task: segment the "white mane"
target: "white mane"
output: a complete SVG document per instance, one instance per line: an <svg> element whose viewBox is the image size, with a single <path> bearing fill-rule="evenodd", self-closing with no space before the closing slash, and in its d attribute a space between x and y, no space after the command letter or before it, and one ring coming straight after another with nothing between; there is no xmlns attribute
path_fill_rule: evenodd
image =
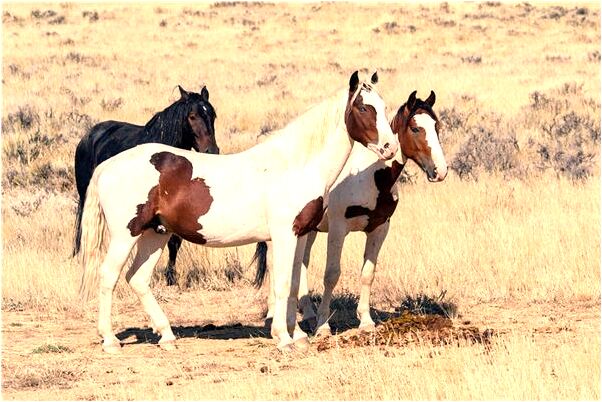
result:
<svg viewBox="0 0 602 402"><path fill-rule="evenodd" d="M338 91L333 96L311 107L304 113L294 119L283 128L275 131L262 143L252 148L263 153L269 147L273 148L272 153L274 160L282 159L286 165L304 164L309 159L316 155L315 150L322 148L330 135L336 135L335 131L342 128L346 130L344 118L348 97L348 89Z"/></svg>

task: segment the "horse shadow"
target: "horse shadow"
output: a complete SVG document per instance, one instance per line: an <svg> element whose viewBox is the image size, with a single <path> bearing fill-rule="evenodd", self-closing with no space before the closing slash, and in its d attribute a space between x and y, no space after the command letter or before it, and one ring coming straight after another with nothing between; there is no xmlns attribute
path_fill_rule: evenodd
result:
<svg viewBox="0 0 602 402"><path fill-rule="evenodd" d="M172 331L177 338L220 339L218 340L239 339L266 338L271 338L269 327L262 326L244 325L240 323L236 323L221 326L217 326L213 324L185 326L172 326ZM142 328L130 327L116 334L116 336L121 342L132 344L148 343L155 344L160 340L160 335L153 333L152 328ZM134 337L133 341L128 338Z"/></svg>
<svg viewBox="0 0 602 402"><path fill-rule="evenodd" d="M173 326L172 329L176 338L216 339L220 340L239 339L251 339L256 338L271 339L271 319L266 319L263 325L249 325L238 323L217 326L213 324L185 326ZM384 323L394 318L401 316L404 311L409 311L414 314L432 314L446 316L454 315L457 311L455 304L442 301L442 296L434 298L423 295L415 297L408 296L392 311L386 311L370 308L370 315L377 324ZM334 296L330 304L331 316L329 321L333 334L339 334L359 327L360 321L357 317L356 313L359 297L351 293L343 293ZM146 343L157 344L160 338L159 334L154 334L151 328L128 328L116 334L117 338L125 343L135 344ZM322 299L320 294L310 293L310 298L316 310ZM311 335L313 329L303 320L300 324L302 330ZM128 339L134 337L133 341Z"/></svg>
<svg viewBox="0 0 602 402"><path fill-rule="evenodd" d="M330 305L331 317L330 315L329 323L333 334L343 333L345 331L359 327L360 321L357 315L357 310L359 299L357 295L349 292L345 292L333 296ZM398 314L372 308L370 308L370 315L376 323L388 321L389 319L394 318ZM315 312L322 301L322 295L310 292L309 297ZM310 334L316 328L310 328L308 324L303 321L300 323L301 329Z"/></svg>

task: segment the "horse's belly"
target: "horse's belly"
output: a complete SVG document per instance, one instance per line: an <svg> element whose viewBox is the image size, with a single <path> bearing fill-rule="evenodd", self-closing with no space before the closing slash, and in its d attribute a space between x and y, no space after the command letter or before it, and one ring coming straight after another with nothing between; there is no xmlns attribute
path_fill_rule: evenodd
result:
<svg viewBox="0 0 602 402"><path fill-rule="evenodd" d="M224 219L215 220L204 218L201 224L204 227L199 231L205 241L204 245L212 247L223 247L238 246L263 241L269 240L269 233L267 226L259 224L258 222L242 221L231 221Z"/></svg>
<svg viewBox="0 0 602 402"><path fill-rule="evenodd" d="M198 221L201 226L200 232L205 240L204 245L215 247L235 246L269 240L269 230L261 201L262 197L258 194L244 195L233 197L223 198L217 191L213 203L205 215L201 216Z"/></svg>

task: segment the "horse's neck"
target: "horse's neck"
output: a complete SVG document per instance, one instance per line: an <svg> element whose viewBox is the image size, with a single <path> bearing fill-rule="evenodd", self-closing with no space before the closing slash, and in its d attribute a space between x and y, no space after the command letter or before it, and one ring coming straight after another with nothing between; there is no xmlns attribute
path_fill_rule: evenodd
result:
<svg viewBox="0 0 602 402"><path fill-rule="evenodd" d="M387 165L391 167L392 171L392 175L394 175L395 181L399 178L407 162L407 157L403 153L402 148L400 143L395 157L391 160L387 161ZM391 124L393 133L404 132L408 123L407 119L402 118L398 120L395 116Z"/></svg>
<svg viewBox="0 0 602 402"><path fill-rule="evenodd" d="M380 161L373 151L369 150L360 144L354 144L351 156L349 160L349 166L343 174L362 172L367 170L372 166L376 164L377 169L389 168L391 172L391 176L394 181L396 181L402 173L406 160L401 151L401 147L400 146L394 159L384 161Z"/></svg>
<svg viewBox="0 0 602 402"><path fill-rule="evenodd" d="M187 140L191 137L185 134L184 122L178 122L178 124L170 124L168 117L166 115L166 110L163 111L157 113L144 127L143 132L149 142L157 142L180 148L190 149L192 146L192 142Z"/></svg>
<svg viewBox="0 0 602 402"><path fill-rule="evenodd" d="M325 191L328 191L332 186L343 169L352 151L353 142L348 135L344 124L337 127L335 132L331 133L324 146L311 162L313 165L320 168L316 170L320 176L325 187Z"/></svg>

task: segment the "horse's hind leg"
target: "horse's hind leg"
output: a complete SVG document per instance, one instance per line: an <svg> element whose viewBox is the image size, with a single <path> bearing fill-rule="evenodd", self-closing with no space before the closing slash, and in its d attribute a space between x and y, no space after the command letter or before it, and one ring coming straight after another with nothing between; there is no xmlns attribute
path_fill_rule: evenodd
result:
<svg viewBox="0 0 602 402"><path fill-rule="evenodd" d="M370 307L369 303L371 287L374 279L375 269L379 252L388 232L390 223L386 222L367 234L365 246L364 258L364 262L361 273L361 288L359 301L357 311L360 321L359 328L363 330L374 330L375 324L370 315Z"/></svg>
<svg viewBox="0 0 602 402"><path fill-rule="evenodd" d="M176 284L176 275L175 266L177 254L181 246L182 242L182 238L174 234L169 239L168 245L169 255L169 261L165 271L166 282L168 286L172 286Z"/></svg>
<svg viewBox="0 0 602 402"><path fill-rule="evenodd" d="M119 339L113 333L111 317L112 295L122 269L135 242L135 238L119 238L115 237L110 243L104 260L99 270L100 288L99 296L98 327L98 333L103 339L102 347L105 352L112 353L118 353L121 347Z"/></svg>
<svg viewBox="0 0 602 402"><path fill-rule="evenodd" d="M153 331L160 334L161 338L158 344L165 349L173 349L175 340L170 324L166 316L158 304L150 289L150 281L153 270L161 255L163 249L168 240L168 235L162 234L158 234L151 230L146 230L140 237L137 244L137 252L132 265L126 274L126 278L129 284L139 298L144 309L150 317L152 323Z"/></svg>

